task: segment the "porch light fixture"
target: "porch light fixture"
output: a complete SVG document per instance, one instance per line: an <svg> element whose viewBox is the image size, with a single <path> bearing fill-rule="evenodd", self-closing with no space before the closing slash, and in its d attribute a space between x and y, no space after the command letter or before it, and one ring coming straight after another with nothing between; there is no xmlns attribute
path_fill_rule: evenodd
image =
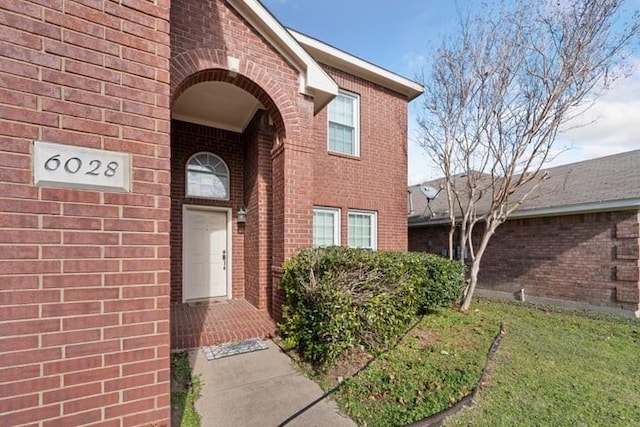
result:
<svg viewBox="0 0 640 427"><path fill-rule="evenodd" d="M238 210L237 217L237 222L240 223L244 223L246 222L246 218L247 212L244 206L243 206Z"/></svg>

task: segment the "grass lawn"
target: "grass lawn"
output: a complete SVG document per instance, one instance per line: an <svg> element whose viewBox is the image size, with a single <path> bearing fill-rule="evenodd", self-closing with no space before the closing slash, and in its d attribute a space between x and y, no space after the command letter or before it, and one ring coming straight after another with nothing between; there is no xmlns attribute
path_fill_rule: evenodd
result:
<svg viewBox="0 0 640 427"><path fill-rule="evenodd" d="M504 319L508 332L494 360L488 387L480 394L477 404L473 409L462 412L448 421L447 426L538 426L542 425L565 426L625 426L638 425L640 418L640 321L636 319L622 319L617 317L589 315L570 311L529 309L513 305L481 302L475 306L482 312L487 312L495 319Z"/></svg>
<svg viewBox="0 0 640 427"><path fill-rule="evenodd" d="M325 388L334 385L342 376L347 377L333 395L342 409L362 426L401 426L443 410L475 387L485 362L488 349L502 321L507 332L493 362L487 383L478 396L476 405L447 420L446 426L617 426L637 425L640 419L640 321L559 309L478 300L467 315L445 308L427 316L391 351L379 356L357 376L348 378L348 372L363 364L369 355L358 352L342 359L337 367L318 377Z"/></svg>
<svg viewBox="0 0 640 427"><path fill-rule="evenodd" d="M200 397L200 393L203 385L199 376L192 375L192 370L190 365L188 352L181 352L172 354L171 363L171 427L201 427L201 419L195 408L195 403Z"/></svg>

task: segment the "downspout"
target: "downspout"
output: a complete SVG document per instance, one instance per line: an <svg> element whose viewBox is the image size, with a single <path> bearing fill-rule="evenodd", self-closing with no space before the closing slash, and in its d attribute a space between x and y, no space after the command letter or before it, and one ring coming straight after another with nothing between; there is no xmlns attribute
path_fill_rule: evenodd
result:
<svg viewBox="0 0 640 427"><path fill-rule="evenodd" d="M409 206L409 210L408 215L410 216L414 215L414 210L413 205L412 194L411 190L407 190L408 194Z"/></svg>

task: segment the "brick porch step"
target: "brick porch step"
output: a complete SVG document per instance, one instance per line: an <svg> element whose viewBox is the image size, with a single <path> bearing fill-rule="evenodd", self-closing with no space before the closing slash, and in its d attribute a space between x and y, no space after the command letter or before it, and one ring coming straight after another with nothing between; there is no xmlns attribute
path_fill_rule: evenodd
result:
<svg viewBox="0 0 640 427"><path fill-rule="evenodd" d="M211 302L197 303L192 305L177 303L171 305L171 350L195 348L251 338L265 338L275 333L276 325L267 312L258 310L246 300L228 300L220 302Z"/></svg>

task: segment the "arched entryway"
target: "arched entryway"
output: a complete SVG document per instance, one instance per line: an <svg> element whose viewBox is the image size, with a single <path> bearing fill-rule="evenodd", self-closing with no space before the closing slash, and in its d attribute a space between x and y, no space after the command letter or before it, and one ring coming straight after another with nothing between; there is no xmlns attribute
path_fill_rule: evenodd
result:
<svg viewBox="0 0 640 427"><path fill-rule="evenodd" d="M171 292L174 347L192 347L218 341L236 340L270 332L274 327L271 317L273 285L271 277L274 233L273 214L274 187L273 176L278 164L275 153L285 137L285 129L280 111L265 90L246 77L223 69L212 69L193 73L177 87L172 98L171 145Z"/></svg>

